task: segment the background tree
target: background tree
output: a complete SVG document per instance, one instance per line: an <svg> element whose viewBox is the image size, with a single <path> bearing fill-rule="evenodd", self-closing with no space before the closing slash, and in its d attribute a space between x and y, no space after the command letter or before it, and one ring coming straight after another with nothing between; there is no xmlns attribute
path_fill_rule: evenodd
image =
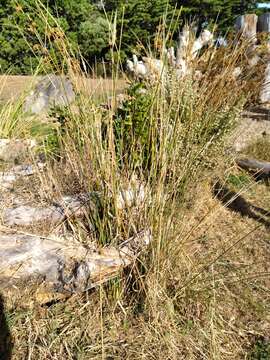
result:
<svg viewBox="0 0 270 360"><path fill-rule="evenodd" d="M195 21L201 28L204 23L210 24L217 23L219 32L225 33L234 24L236 17L240 14L256 11L256 0L138 0L101 0L97 1L85 0L0 0L0 71L25 74L33 72L44 52L49 51L50 39L53 39L53 34L48 34L46 23L42 18L38 10L38 2L44 5L45 11L57 18L69 41L75 49L79 46L82 55L88 64L105 59L109 60L111 55L109 29L109 22L116 18L117 41L115 48L123 61L134 52L143 53L145 48L159 46L156 35L157 30L166 28L165 31L169 32L169 24L172 24L171 30L176 30L175 35L176 39L178 30L184 22ZM39 46L41 41L44 46Z"/></svg>
<svg viewBox="0 0 270 360"><path fill-rule="evenodd" d="M227 32L229 28L233 25L238 15L256 11L256 0L174 0L173 2L178 8L182 8L183 16L186 21L194 21L198 23L200 27L204 22L209 23L217 23L219 30L223 32Z"/></svg>
<svg viewBox="0 0 270 360"><path fill-rule="evenodd" d="M105 11L111 14L117 12L117 22L118 44L121 40L121 46L124 50L124 57L131 54L136 48L140 48L140 45L146 47L150 44L154 44L155 35L158 28L163 22L163 18L165 19L165 23L168 26L171 21L177 17L172 4L171 4L166 0L140 0L142 1L132 0L127 1L121 0L116 1L104 1ZM122 32L122 39L118 38Z"/></svg>
<svg viewBox="0 0 270 360"><path fill-rule="evenodd" d="M41 11L36 0L0 0L0 43L1 47L0 60L0 69L1 73L9 71L13 73L28 74L34 71L41 57L46 51L50 52L50 39L54 36L48 32L46 22L49 22L53 28L55 25L48 15L45 22L41 15ZM86 57L87 62L92 62L94 57L101 58L103 49L108 47L108 23L104 17L92 3L88 0L39 0L44 6L43 12L47 12L55 17L65 33L68 40L75 47L79 46L82 51L82 55Z"/></svg>
<svg viewBox="0 0 270 360"><path fill-rule="evenodd" d="M36 46L38 42L35 32L37 31L41 34L45 32L44 24L39 20L34 11L34 0L21 1L18 5L15 1L5 0L1 0L0 13L0 44L1 48L0 57L0 68L2 72L9 71L13 73L30 73L32 69L35 69L39 61L37 50L35 55L33 51L34 46Z"/></svg>

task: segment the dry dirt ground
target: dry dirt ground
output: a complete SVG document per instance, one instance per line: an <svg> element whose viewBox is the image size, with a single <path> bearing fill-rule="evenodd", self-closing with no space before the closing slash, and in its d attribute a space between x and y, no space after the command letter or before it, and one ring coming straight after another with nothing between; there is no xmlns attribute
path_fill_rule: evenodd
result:
<svg viewBox="0 0 270 360"><path fill-rule="evenodd" d="M270 110L262 108L253 108L248 111L244 111L238 125L233 133L231 137L231 143L233 144L233 148L238 152L241 152L251 144L257 141L270 141Z"/></svg>

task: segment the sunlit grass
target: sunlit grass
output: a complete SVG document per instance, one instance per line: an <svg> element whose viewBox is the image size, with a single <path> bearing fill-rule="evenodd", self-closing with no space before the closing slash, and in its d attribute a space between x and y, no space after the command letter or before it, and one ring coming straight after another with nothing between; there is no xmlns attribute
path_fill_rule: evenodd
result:
<svg viewBox="0 0 270 360"><path fill-rule="evenodd" d="M173 75L169 83L145 81L141 86L145 89L144 95L130 89L122 108L115 106L108 109L98 103L95 90L91 93L82 90L87 84L88 75L79 68L79 57L72 52L61 30L57 45L64 63L56 62L54 58L46 60L46 71L69 75L78 94L74 103L65 109L55 109L56 131L49 121L42 126L32 117L29 126L21 110L22 100L15 105L7 104L1 109L4 122L0 129L3 137L31 136L40 139L40 151L48 155L46 172L40 175L39 196L52 199L62 194L95 191L102 194L100 212L91 218L92 224L76 222L70 224L69 230L86 245L94 242L100 247L110 244L116 245L143 229L151 229L153 241L148 249L133 266L115 280L93 292L71 297L67 302L56 303L49 307L35 307L29 310L21 310L15 297L10 300L9 321L15 341L14 358L67 359L242 359L252 342L248 332L249 320L241 312L253 312L255 329L261 315L265 316L268 304L262 288L266 285L255 277L268 274L263 264L252 264L248 257L251 247L248 240L265 237L265 230L250 220L243 221L240 215L233 215L213 198L211 185L216 173L226 182L227 168L231 165L223 154L225 140L239 117L248 95L245 86L239 85L231 75L241 56L242 48L228 48L226 56L213 56L214 49L207 49L202 60L204 72L201 80L194 80L190 75L178 81ZM146 199L140 205L121 209L117 205L120 191L131 186L143 185ZM111 91L103 90L117 105L117 83L122 74L114 70L122 68L115 59ZM227 180L247 194L250 185L244 177L228 175ZM263 246L253 249L263 262L266 257ZM50 149L49 136L54 136L54 148ZM167 39L162 33L160 39ZM193 67L199 66L194 60ZM41 11L42 19L46 15Z"/></svg>

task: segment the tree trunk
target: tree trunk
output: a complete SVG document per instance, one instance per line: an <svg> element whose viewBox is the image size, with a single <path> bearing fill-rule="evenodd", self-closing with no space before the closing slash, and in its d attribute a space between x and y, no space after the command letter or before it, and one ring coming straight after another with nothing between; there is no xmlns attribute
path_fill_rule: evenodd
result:
<svg viewBox="0 0 270 360"><path fill-rule="evenodd" d="M259 16L258 21L258 32L265 32L270 33L270 13L268 12L269 13L265 13Z"/></svg>
<svg viewBox="0 0 270 360"><path fill-rule="evenodd" d="M238 32L245 38L250 40L255 43L256 43L257 25L258 18L256 14L245 14L247 15L242 15L237 17L235 24L235 27Z"/></svg>

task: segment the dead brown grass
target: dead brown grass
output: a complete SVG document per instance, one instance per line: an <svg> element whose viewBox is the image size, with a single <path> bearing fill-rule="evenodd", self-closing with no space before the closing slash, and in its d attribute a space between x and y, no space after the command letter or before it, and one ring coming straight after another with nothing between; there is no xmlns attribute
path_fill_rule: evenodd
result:
<svg viewBox="0 0 270 360"><path fill-rule="evenodd" d="M270 145L270 135L266 135L250 144L249 145L245 150L246 155L250 157L254 158L258 160L262 160L270 162L270 151L269 153Z"/></svg>
<svg viewBox="0 0 270 360"><path fill-rule="evenodd" d="M269 283L270 265L269 229L255 221L225 208L212 194L212 180L224 172L224 166L212 173L208 172L202 174L200 183L191 189L185 206L181 205L179 215L174 219L170 234L172 242L166 251L167 261L157 283L156 275L152 270L138 278L138 270L137 266L110 284L80 296L73 296L65 302L53 302L42 307L32 301L30 308L28 300L34 297L29 288L8 298L6 312L14 344L13 359L153 359L226 359L239 360L248 357L259 338L267 338L270 331L270 320ZM249 184L238 190L252 204L269 210L270 196L268 188L263 184L250 180ZM235 167L226 172L225 179L231 174L240 175ZM142 280L147 291L142 290Z"/></svg>
<svg viewBox="0 0 270 360"><path fill-rule="evenodd" d="M156 274L149 270L144 276L136 265L110 284L82 295L75 295L65 301L52 302L42 306L33 301L35 289L28 285L25 290L5 294L7 302L5 311L13 342L12 352L14 360L29 359L162 359L211 359L238 360L248 357L259 338L267 338L270 331L269 281L270 267L269 229L254 220L242 216L225 208L219 201L213 198L211 184L216 176L226 178L232 173L236 176L240 174L236 168L226 169L226 165L214 171L201 174L200 181L195 187L191 188L185 204L179 205L179 215L174 218L170 234L172 241L165 254L167 258L157 284ZM269 189L262 183L257 183L250 179L249 184L237 189L253 205L269 210L270 196ZM25 200L37 201L45 195L38 192L40 179L36 178L30 187L29 180L16 185L17 191L11 197L23 196ZM29 229L31 233L41 233L42 229Z"/></svg>

